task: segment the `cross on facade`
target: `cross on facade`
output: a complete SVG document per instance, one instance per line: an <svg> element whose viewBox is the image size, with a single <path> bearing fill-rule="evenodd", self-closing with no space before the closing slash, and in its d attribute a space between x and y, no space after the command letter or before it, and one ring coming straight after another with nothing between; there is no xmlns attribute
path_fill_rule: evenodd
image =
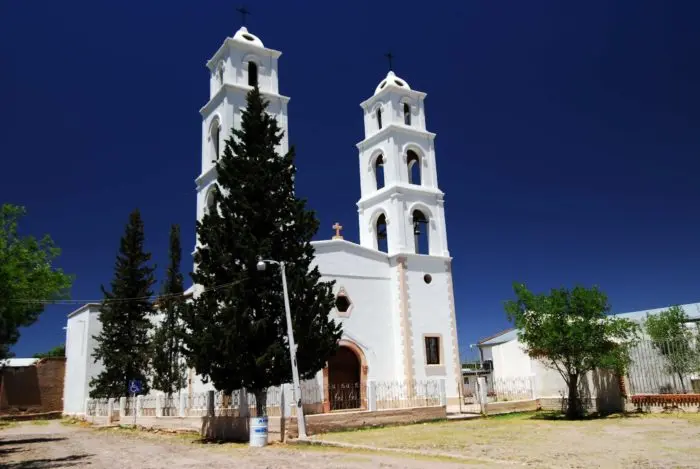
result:
<svg viewBox="0 0 700 469"><path fill-rule="evenodd" d="M343 239L343 237L340 233L340 232L343 228L337 221L332 227L336 232L332 239Z"/></svg>
<svg viewBox="0 0 700 469"><path fill-rule="evenodd" d="M242 26L245 26L246 22L246 16L252 13L245 8L246 7L242 7L235 9L241 14L242 20Z"/></svg>
<svg viewBox="0 0 700 469"><path fill-rule="evenodd" d="M385 56L388 60L389 64L389 71L392 71L393 69L393 55L390 51L389 53L385 54Z"/></svg>

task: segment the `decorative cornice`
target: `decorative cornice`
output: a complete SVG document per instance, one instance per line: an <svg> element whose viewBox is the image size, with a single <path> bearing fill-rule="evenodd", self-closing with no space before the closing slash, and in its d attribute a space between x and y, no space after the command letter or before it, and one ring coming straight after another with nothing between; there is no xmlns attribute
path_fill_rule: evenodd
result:
<svg viewBox="0 0 700 469"><path fill-rule="evenodd" d="M427 138L432 142L435 138L436 134L423 129L419 129L415 127L391 123L372 135L357 143L356 146L360 151L364 150L366 147L374 144L379 140L390 137L392 132L401 133L413 136L418 135Z"/></svg>
<svg viewBox="0 0 700 469"><path fill-rule="evenodd" d="M357 203L358 208L366 209L368 205L374 204L381 199L395 197L402 198L400 197L406 194L419 195L427 195L436 198L436 203L440 200L444 200L444 192L437 188L413 184L408 184L401 182L395 182L360 199Z"/></svg>
<svg viewBox="0 0 700 469"><path fill-rule="evenodd" d="M424 92L406 89L406 88L397 86L392 83L388 82L386 86L378 93L359 104L365 110L373 105L373 103L387 94L395 94L403 96L407 96L420 101L424 100L427 94Z"/></svg>
<svg viewBox="0 0 700 469"><path fill-rule="evenodd" d="M199 192L209 183L217 179L217 174L216 165L213 165L208 169L198 176L195 180L196 187Z"/></svg>
<svg viewBox="0 0 700 469"><path fill-rule="evenodd" d="M232 37L227 37L211 58L207 61L206 65L211 71L216 63L224 53L228 47L254 52L261 55L265 55L277 59L283 54L279 51L263 47L237 40Z"/></svg>
<svg viewBox="0 0 700 469"><path fill-rule="evenodd" d="M219 105L222 98L226 95L227 91L232 91L239 92L246 94L254 88L250 86L238 84L224 83L204 106L199 111L201 116L206 116L212 112L215 107ZM266 98L281 100L284 104L288 104L290 97L285 96L267 91L260 90L260 93Z"/></svg>

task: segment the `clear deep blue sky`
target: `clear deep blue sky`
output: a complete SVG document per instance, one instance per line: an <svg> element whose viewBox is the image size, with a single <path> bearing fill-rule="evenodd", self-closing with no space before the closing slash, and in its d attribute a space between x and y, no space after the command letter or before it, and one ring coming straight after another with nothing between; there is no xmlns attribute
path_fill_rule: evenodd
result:
<svg viewBox="0 0 700 469"><path fill-rule="evenodd" d="M539 291L553 287L597 284L608 294L615 313L700 300L700 35L697 28L700 2L618 1L563 2L551 1L375 2L250 1L249 29L269 47L280 50L280 90L290 97L290 142L297 147L298 191L318 213L321 223L318 239L330 238L334 221L342 222L346 239L357 241L358 157L354 144L364 138L360 102L370 96L388 69L383 54L390 50L396 55L394 70L415 89L427 92L427 127L435 133L440 188L445 192L449 247L454 260L454 277L460 341L464 356L470 343L508 326L502 307L516 279ZM71 296L77 299L100 299L100 283L109 283L119 240L130 211L139 207L145 220L147 248L153 252L161 281L167 260L168 225L180 223L186 254L195 244L195 178L200 172L201 121L198 111L208 98L208 72L204 65L224 40L241 26L234 1L168 2L0 2L0 201L24 205L30 213L21 226L29 234L49 233L63 250L59 265L77 277ZM34 326L24 331L15 353L23 357L61 343L68 306L51 306ZM190 271L189 256L182 267Z"/></svg>

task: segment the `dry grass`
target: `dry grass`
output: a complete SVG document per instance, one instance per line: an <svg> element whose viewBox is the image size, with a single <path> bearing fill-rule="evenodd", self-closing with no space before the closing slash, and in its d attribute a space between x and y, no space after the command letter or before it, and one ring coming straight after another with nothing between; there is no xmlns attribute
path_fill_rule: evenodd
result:
<svg viewBox="0 0 700 469"><path fill-rule="evenodd" d="M564 467L593 465L597 467L618 467L621 461L626 464L659 467L695 466L697 458L696 443L700 437L700 414L687 412L661 415L615 415L604 418L576 421L559 420L555 414L531 413L505 415L476 420L432 423L389 428L362 430L322 435L319 439L384 448L419 450L452 454L468 457L496 459L535 465Z"/></svg>

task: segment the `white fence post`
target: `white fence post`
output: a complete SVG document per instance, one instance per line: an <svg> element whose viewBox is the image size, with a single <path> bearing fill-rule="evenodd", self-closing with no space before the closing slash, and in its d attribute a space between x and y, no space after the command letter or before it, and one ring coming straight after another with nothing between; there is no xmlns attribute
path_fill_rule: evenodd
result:
<svg viewBox="0 0 700 469"><path fill-rule="evenodd" d="M119 411L120 419L126 417L126 404L127 398L125 397L121 397L119 401Z"/></svg>
<svg viewBox="0 0 700 469"><path fill-rule="evenodd" d="M239 392L239 417L249 417L249 408L248 393L245 388L241 388Z"/></svg>
<svg viewBox="0 0 700 469"><path fill-rule="evenodd" d="M487 395L488 391L485 377L478 377L477 382L477 393L481 411L482 415L487 413L487 401L488 397Z"/></svg>
<svg viewBox="0 0 700 469"><path fill-rule="evenodd" d="M143 413L143 409L142 408L143 404L142 403L142 395L138 395L136 398L136 416L141 417Z"/></svg>
<svg viewBox="0 0 700 469"><path fill-rule="evenodd" d="M155 410L156 417L163 417L163 408L162 395L158 394L160 395L156 395Z"/></svg>
<svg viewBox="0 0 700 469"><path fill-rule="evenodd" d="M180 394L179 405L179 416L181 417L185 417L186 415L186 411L187 395L186 393L182 393Z"/></svg>
<svg viewBox="0 0 700 469"><path fill-rule="evenodd" d="M108 399L107 408L107 422L110 423L112 422L114 409L114 398L110 398Z"/></svg>
<svg viewBox="0 0 700 469"><path fill-rule="evenodd" d="M210 389L207 393L206 398L206 415L212 418L215 414L215 391L211 390Z"/></svg>
<svg viewBox="0 0 700 469"><path fill-rule="evenodd" d="M446 379L442 377L439 381L440 397L440 406L447 406L446 385Z"/></svg>
<svg viewBox="0 0 700 469"><path fill-rule="evenodd" d="M368 408L369 411L376 411L377 409L376 381L370 379L367 384L368 388L367 390Z"/></svg>
<svg viewBox="0 0 700 469"><path fill-rule="evenodd" d="M89 398L85 399L84 412L85 417L88 417L88 415L91 399Z"/></svg>

